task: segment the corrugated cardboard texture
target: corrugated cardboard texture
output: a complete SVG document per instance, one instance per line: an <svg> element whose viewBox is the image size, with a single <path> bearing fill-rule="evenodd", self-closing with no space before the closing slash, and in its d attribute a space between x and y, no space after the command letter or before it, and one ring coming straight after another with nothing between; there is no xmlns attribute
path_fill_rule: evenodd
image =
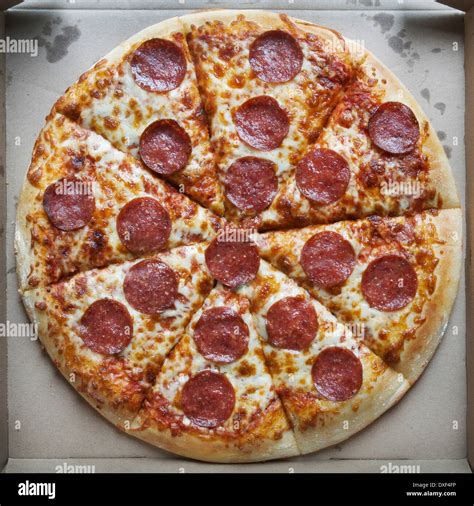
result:
<svg viewBox="0 0 474 506"><path fill-rule="evenodd" d="M124 39L149 25L187 11L181 10L131 11L43 10L29 11L20 6L7 14L7 34L17 38L39 37L41 48L37 59L23 54L7 54L7 142L8 146L7 161L9 182L8 199L8 318L15 322L27 321L18 296L12 248L16 202L31 155L31 150L46 115L57 97L87 68ZM324 11L297 10L295 16L335 28L351 38L364 41L404 82L424 108L439 134L450 158L459 190L463 192L465 183L463 134L464 95L463 50L463 16L435 3L430 11L413 10L386 12L359 10L366 2L354 2L355 11ZM118 432L89 407L62 378L36 343L24 338L9 339L9 411L10 457L14 459L133 457L155 458L153 470L159 471L175 467L176 458ZM333 448L286 463L313 472L328 459L433 459L460 460L466 458L466 427L465 322L464 284L462 282L458 299L441 346L425 373L400 404L360 434ZM297 6L314 6L314 2L299 0ZM252 468L266 471L272 464L263 464ZM421 2L405 2L404 6L419 6ZM206 465L193 463L201 471L207 470ZM214 1L199 6L218 6ZM395 8L398 2L383 2ZM15 422L20 422L21 429L16 431Z"/></svg>

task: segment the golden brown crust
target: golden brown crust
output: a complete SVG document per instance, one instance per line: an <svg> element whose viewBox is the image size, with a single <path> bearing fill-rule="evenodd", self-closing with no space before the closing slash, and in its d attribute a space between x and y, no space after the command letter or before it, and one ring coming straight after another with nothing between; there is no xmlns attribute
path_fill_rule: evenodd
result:
<svg viewBox="0 0 474 506"><path fill-rule="evenodd" d="M258 419L258 423L244 434L231 437L220 437L214 433L205 435L190 431L173 432L169 427L159 427L144 409L134 421L131 429L128 433L171 452L190 458L211 462L232 463L255 462L295 456L299 454L293 434L288 425L283 409L279 400L275 400Z"/></svg>
<svg viewBox="0 0 474 506"><path fill-rule="evenodd" d="M397 369L404 374L411 384L416 381L431 359L445 331L453 305L457 295L462 265L462 213L460 209L445 210L431 220L436 228L438 240L434 247L436 256L441 259L436 268L436 288L428 302L424 312L425 323L417 330L415 338L405 342Z"/></svg>
<svg viewBox="0 0 474 506"><path fill-rule="evenodd" d="M34 251L31 242L31 230L30 225L27 220L27 216L31 211L36 194L36 190L25 180L18 202L15 235L15 241L14 245L16 258L16 268L20 291L21 292L28 287L28 280L30 273L30 267L34 261Z"/></svg>
<svg viewBox="0 0 474 506"><path fill-rule="evenodd" d="M48 331L49 320L46 311L40 310L35 305L44 301L38 290L28 290L23 294L22 299L26 310L31 322L37 326L39 338L51 360L60 371L68 383L95 409L114 425L123 430L124 424L131 424L137 413L143 399L143 394L137 396L133 399L124 402L122 406L114 406L105 399L104 391L94 394L91 385L84 381L80 374L77 374L77 369L72 368L70 363L64 356L63 349L57 346L54 339ZM81 360L78 357L74 360Z"/></svg>
<svg viewBox="0 0 474 506"><path fill-rule="evenodd" d="M377 381L374 387L367 396L358 403L357 409L343 410L339 413L320 413L316 416L313 424L303 429L296 429L295 434L298 446L302 454L313 452L344 441L370 424L398 402L411 386L404 377L387 367Z"/></svg>
<svg viewBox="0 0 474 506"><path fill-rule="evenodd" d="M303 30L310 32L323 38L332 43L334 47L338 47L338 44L344 43L343 37L336 31L329 28L320 26L301 20L282 14L259 10L248 10L216 9L197 12L183 16L180 19L187 31L191 30L193 26L198 26L207 22L220 21L226 24L230 23L239 17L243 17L245 20L256 23L264 29L281 29L293 25L297 26Z"/></svg>

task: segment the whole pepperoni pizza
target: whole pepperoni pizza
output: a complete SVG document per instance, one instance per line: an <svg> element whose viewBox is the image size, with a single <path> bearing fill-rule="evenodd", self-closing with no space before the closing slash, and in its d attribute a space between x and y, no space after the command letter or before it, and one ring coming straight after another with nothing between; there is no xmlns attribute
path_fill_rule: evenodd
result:
<svg viewBox="0 0 474 506"><path fill-rule="evenodd" d="M38 324L40 340L57 367L84 398L120 429L166 450L209 462L250 462L305 454L339 442L358 432L396 403L417 379L432 356L445 329L457 291L462 261L462 214L449 164L430 122L406 88L368 50L361 50L335 31L281 15L258 11L207 11L161 22L127 40L79 78L55 104L37 140L18 206L16 248L20 291L31 320Z"/></svg>

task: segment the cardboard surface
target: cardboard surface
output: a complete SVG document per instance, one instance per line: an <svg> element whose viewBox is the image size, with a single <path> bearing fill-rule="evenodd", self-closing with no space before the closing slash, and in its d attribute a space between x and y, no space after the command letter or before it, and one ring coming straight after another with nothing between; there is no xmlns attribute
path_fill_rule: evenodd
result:
<svg viewBox="0 0 474 506"><path fill-rule="evenodd" d="M467 174L469 174L467 190L467 208L469 212L467 218L467 230L468 234L466 271L468 283L467 296L471 306L467 312L467 327L470 339L467 340L468 391L470 402L468 406L468 430L467 437L469 462L474 470L474 345L474 338L473 334L474 322L474 315L472 309L472 303L474 295L474 272L473 255L474 217L472 213L474 201L474 129L471 127L466 129L466 150ZM466 125L474 125L474 5L466 16L465 26L466 53L465 58L466 80Z"/></svg>
<svg viewBox="0 0 474 506"><path fill-rule="evenodd" d="M7 172L8 176L7 255L7 319L13 322L27 322L17 291L13 245L15 206L30 159L33 144L54 101L85 70L123 40L145 27L173 16L185 14L181 4L179 10L134 10L124 11L75 9L48 11L46 7L65 3L41 2L44 9L31 11L23 4L7 14L7 36L23 39L36 37L40 43L39 56L34 58L27 54L8 54L6 66L7 98ZM464 131L464 95L463 14L431 2L429 10L419 10L420 2L404 2L404 10L390 11L399 2L344 2L356 11L304 10L301 5L326 7L329 2L308 2L299 1L294 16L339 30L347 37L364 42L408 87L432 121L447 151L463 202L465 186ZM259 464L251 467L253 471L287 470L290 465L308 472L323 469L331 459L338 459L339 470L364 470L364 464L355 462L350 469L344 462L348 459L380 460L419 459L425 461L424 470L448 471L466 457L465 300L463 281L448 328L436 355L419 381L397 406L362 432L341 444L321 452L282 463ZM61 376L37 343L25 338L8 338L9 443L10 469L20 469L22 462L31 469L44 459L95 458L128 458L119 465L147 460L155 471L176 470L182 463L202 471L220 466L182 461L174 456L120 433L84 402ZM360 10L365 3L388 10ZM200 6L218 6L216 2L201 2ZM39 7L39 0L33 0L27 4ZM257 7L267 6L269 2L253 3ZM250 466L235 466L248 471ZM432 461L445 460L438 466ZM153 2L163 5L171 2Z"/></svg>
<svg viewBox="0 0 474 506"><path fill-rule="evenodd" d="M432 0L241 0L237 3L229 0L24 0L19 8L30 9L65 9L70 10L83 9L106 10L128 9L135 10L168 10L173 9L189 11L193 9L214 8L270 9L275 10L281 9L302 10L308 9L327 10L382 10L386 11L393 10L450 10L445 6Z"/></svg>
<svg viewBox="0 0 474 506"><path fill-rule="evenodd" d="M62 473L110 473L114 472L123 473L184 473L202 472L211 473L254 473L262 471L262 464L231 465L213 464L204 464L194 461L183 459L170 459L165 461L156 459L144 458L133 458L107 459L70 459L66 461L59 459L10 459L7 466L6 472L13 473L31 473L41 472ZM353 472L376 473L470 473L470 468L465 459L454 460L320 460L309 465L294 458L282 461L273 461L265 464L263 470L268 473L348 473Z"/></svg>
<svg viewBox="0 0 474 506"><path fill-rule="evenodd" d="M5 181L5 55L0 54L0 96L1 100L0 105L0 195L0 268L2 273L6 273L5 238L5 226L3 225L6 221L6 204ZM8 420L7 403L7 384L6 380L7 362L7 344L6 339L0 339L0 371L4 371L0 383L0 468L4 466L7 460L8 452L8 431L7 424ZM0 300L0 321L6 321L6 300L2 297ZM0 38L4 37L5 30L4 23L5 23L4 14L0 11ZM0 276L0 293L6 293L6 275Z"/></svg>

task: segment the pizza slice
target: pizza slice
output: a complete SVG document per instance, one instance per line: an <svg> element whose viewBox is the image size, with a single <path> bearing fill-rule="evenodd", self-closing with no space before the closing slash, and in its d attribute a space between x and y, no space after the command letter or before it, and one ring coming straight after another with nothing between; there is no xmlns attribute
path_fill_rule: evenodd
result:
<svg viewBox="0 0 474 506"><path fill-rule="evenodd" d="M444 150L429 120L413 97L399 80L368 51L364 62L358 68L355 79L344 92L317 141L296 164L294 175L281 188L273 203L262 215L261 228L270 229L332 222L343 219L361 218L372 214L385 215L398 215L431 208L452 208L460 206L451 170Z"/></svg>
<svg viewBox="0 0 474 506"><path fill-rule="evenodd" d="M188 31L188 43L194 60L199 86L210 122L211 139L218 161L220 177L225 189L227 215L238 221L255 221L263 210L271 204L281 183L292 174L294 164L304 153L308 145L316 140L320 131L343 88L353 75L353 61L342 37L334 31L281 15L256 10L234 11L217 10L188 16L183 19Z"/></svg>
<svg viewBox="0 0 474 506"><path fill-rule="evenodd" d="M20 286L22 290L55 282L67 275L119 261L152 254L160 250L212 238L220 226L221 219L176 191L166 183L152 176L133 158L115 149L103 137L84 129L60 115L56 115L48 122L38 139L17 210L16 248L18 259Z"/></svg>
<svg viewBox="0 0 474 506"><path fill-rule="evenodd" d="M105 137L117 148L141 159L148 168L166 179L197 201L221 215L223 211L223 197L216 174L214 158L209 140L207 121L197 87L195 73L181 22L175 18L147 28L121 44L81 77L57 102L53 110L64 114L84 127L91 129Z"/></svg>
<svg viewBox="0 0 474 506"><path fill-rule="evenodd" d="M339 322L305 290L266 262L262 261L257 277L250 283L238 290L251 300L251 311L254 316L258 333L264 339L264 352L273 380L294 428L296 440L301 453L308 453L341 442L360 430L377 418L399 400L410 386L402 374L398 374L367 348L360 340L353 336L350 329Z"/></svg>
<svg viewBox="0 0 474 506"><path fill-rule="evenodd" d="M445 330L457 290L462 262L462 217L460 209L426 211L406 217L386 218L374 216L359 221L347 221L295 230L271 232L262 235L258 240L262 256L306 288L340 320L354 326L366 345L412 383L417 379L433 354Z"/></svg>
<svg viewBox="0 0 474 506"><path fill-rule="evenodd" d="M131 434L175 453L200 460L218 462L248 462L297 455L298 451L282 407L265 364L260 342L246 298L218 284L206 300L203 306L193 317L185 335L165 361L153 388L147 396L143 409L133 424Z"/></svg>
<svg viewBox="0 0 474 506"><path fill-rule="evenodd" d="M136 416L147 391L151 386L164 358L183 334L192 315L201 305L213 286L213 280L205 269L200 268L204 260L204 243L179 248L144 259L127 262L78 274L70 279L50 286L29 290L22 295L30 320L37 325L39 338L53 361L62 373L87 401L111 421L122 428Z"/></svg>

